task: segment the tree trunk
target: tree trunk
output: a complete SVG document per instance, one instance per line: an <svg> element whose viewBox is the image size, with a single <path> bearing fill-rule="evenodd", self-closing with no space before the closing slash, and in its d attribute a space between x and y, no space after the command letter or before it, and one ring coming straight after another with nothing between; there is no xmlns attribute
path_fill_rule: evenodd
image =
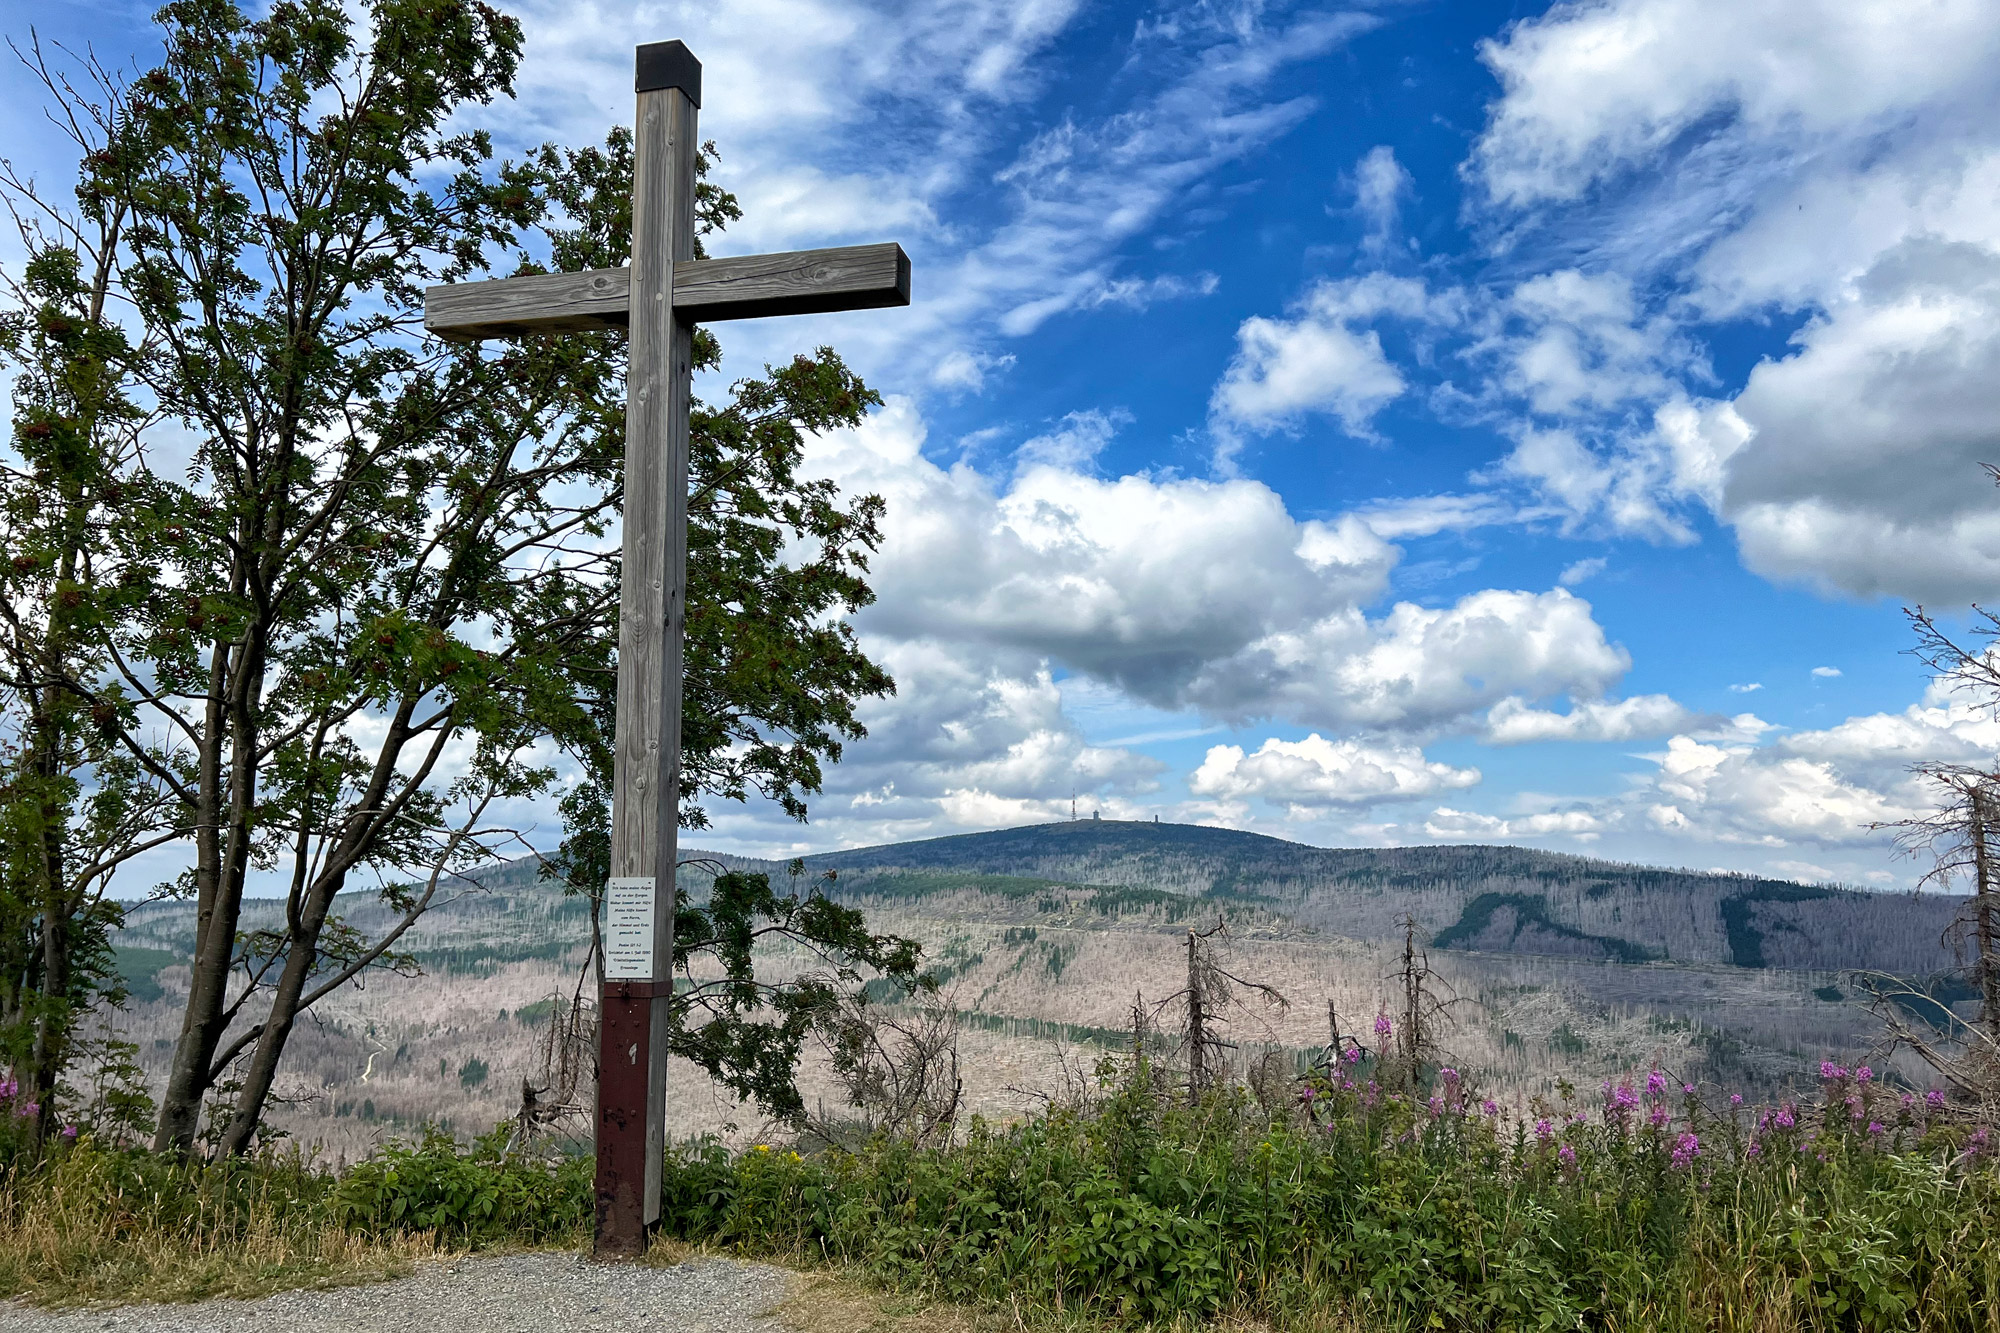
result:
<svg viewBox="0 0 2000 1333"><path fill-rule="evenodd" d="M1991 799L1982 786L1975 785L1970 793L1971 813L1971 838L1974 855L1975 885L1974 921L1977 951L1976 967L1981 997L1981 1024L1988 1036L2000 1043L2000 957L1996 957L1996 903L1996 887L1988 839Z"/></svg>
<svg viewBox="0 0 2000 1333"><path fill-rule="evenodd" d="M230 644L214 645L202 760L198 779L196 845L197 924L189 996L154 1139L154 1151L187 1154L194 1146L203 1098L213 1083L212 1064L227 1025L226 1006L249 852L249 823L256 782L254 696L245 690L262 688L261 624L252 623L232 672ZM231 581L240 590L241 575ZM222 754L227 737L227 761Z"/></svg>
<svg viewBox="0 0 2000 1333"><path fill-rule="evenodd" d="M1208 1044L1207 1019L1199 958L1199 944L1197 934L1190 928L1187 939L1188 996L1189 1100L1191 1106L1197 1104L1206 1079L1205 1055Z"/></svg>
<svg viewBox="0 0 2000 1333"><path fill-rule="evenodd" d="M334 898L346 875L326 877L312 887L290 934L285 965L268 1010L260 1025L257 1041L237 1096L235 1109L217 1147L218 1156L237 1156L249 1151L274 1081L289 1035L302 1007L301 1001L319 955L317 945Z"/></svg>

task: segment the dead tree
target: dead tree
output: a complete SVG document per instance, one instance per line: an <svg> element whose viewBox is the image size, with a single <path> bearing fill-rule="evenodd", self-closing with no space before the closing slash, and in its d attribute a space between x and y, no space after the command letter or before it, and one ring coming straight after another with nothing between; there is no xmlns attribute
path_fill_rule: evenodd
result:
<svg viewBox="0 0 2000 1333"><path fill-rule="evenodd" d="M1226 1012L1235 1001L1252 994L1261 998L1268 1007L1281 1010L1289 1006L1286 998L1272 986L1240 977L1221 966L1216 957L1216 946L1227 940L1226 922L1219 916L1215 926L1205 931L1189 930L1186 938L1187 980L1183 990L1164 999L1156 1009L1179 1001L1185 1004L1185 1049L1188 1069L1187 1096L1190 1106L1198 1104L1204 1092L1218 1081L1224 1058L1222 1051L1235 1049L1235 1044L1221 1039L1214 1029L1227 1021Z"/></svg>
<svg viewBox="0 0 2000 1333"><path fill-rule="evenodd" d="M1422 940L1422 933L1413 916L1405 914L1401 920L1405 935L1401 964L1392 977L1399 994L1400 1021L1396 1025L1394 1057L1395 1072L1408 1090L1415 1091L1425 1064L1435 1062L1442 1054L1438 1030L1451 1022L1450 1011L1465 1002L1431 967Z"/></svg>
<svg viewBox="0 0 2000 1333"><path fill-rule="evenodd" d="M957 1049L958 1015L954 1007L941 1001L893 1013L854 994L822 1016L816 1030L855 1117L842 1126L823 1115L806 1119L805 1136L830 1144L842 1142L854 1128L866 1135L881 1134L920 1147L949 1145L963 1107L964 1094Z"/></svg>

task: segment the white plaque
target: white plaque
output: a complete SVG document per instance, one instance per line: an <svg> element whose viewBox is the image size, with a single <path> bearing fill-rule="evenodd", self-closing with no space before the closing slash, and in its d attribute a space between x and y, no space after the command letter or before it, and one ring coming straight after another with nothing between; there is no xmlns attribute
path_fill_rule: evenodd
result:
<svg viewBox="0 0 2000 1333"><path fill-rule="evenodd" d="M607 979L650 980L654 978L654 923L656 896L655 877L614 877L609 880L604 923L605 975Z"/></svg>

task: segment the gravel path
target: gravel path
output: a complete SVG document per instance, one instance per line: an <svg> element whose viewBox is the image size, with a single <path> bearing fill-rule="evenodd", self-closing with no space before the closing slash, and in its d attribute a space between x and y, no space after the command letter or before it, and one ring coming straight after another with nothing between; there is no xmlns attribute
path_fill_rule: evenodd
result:
<svg viewBox="0 0 2000 1333"><path fill-rule="evenodd" d="M148 1333L509 1333L775 1333L780 1326L769 1314L788 1294L795 1274L768 1266L708 1258L665 1269L592 1263L573 1253L529 1253L426 1264L410 1277L381 1284L283 1293L253 1301L214 1301L193 1305L137 1305L98 1310L42 1312L11 1302L0 1303L0 1329L28 1333L94 1333L98 1330L144 1330Z"/></svg>

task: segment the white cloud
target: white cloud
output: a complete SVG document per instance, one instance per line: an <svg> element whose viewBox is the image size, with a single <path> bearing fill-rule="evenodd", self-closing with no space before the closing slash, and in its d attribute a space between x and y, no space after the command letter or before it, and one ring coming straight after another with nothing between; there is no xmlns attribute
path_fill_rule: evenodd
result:
<svg viewBox="0 0 2000 1333"><path fill-rule="evenodd" d="M1363 251L1379 259L1386 254L1399 234L1402 203L1414 190L1414 179L1396 158L1392 147L1378 144L1357 162L1354 175L1356 213L1364 223Z"/></svg>
<svg viewBox="0 0 2000 1333"><path fill-rule="evenodd" d="M1084 415L1065 423L1078 440L1045 443L1004 486L964 465L945 470L922 456L923 424L910 403L896 400L861 429L814 442L814 466L849 490L881 492L888 501L885 544L870 572L880 600L859 618L866 633L883 640L950 642L997 660L1058 663L1159 709L1236 722L1269 717L1318 728L1433 731L1473 727L1478 714L1504 699L1601 698L1631 665L1592 617L1590 604L1569 592L1482 591L1435 609L1404 602L1373 618L1361 609L1379 596L1400 553L1355 514L1302 522L1262 483L1132 475L1101 479L1051 461L1058 453L1079 467L1114 422Z"/></svg>
<svg viewBox="0 0 2000 1333"><path fill-rule="evenodd" d="M1757 691L1765 688L1761 682L1750 682L1728 685L1729 691L1737 693L1748 693Z"/></svg>
<svg viewBox="0 0 2000 1333"><path fill-rule="evenodd" d="M1561 837L1588 844L1609 826L1602 816L1585 809L1550 811L1505 817L1463 811L1440 806L1421 825L1428 837L1449 841L1483 841L1494 842Z"/></svg>
<svg viewBox="0 0 2000 1333"><path fill-rule="evenodd" d="M1839 678L1842 674L1840 669L1828 666L1818 666L1811 669L1811 675L1816 678Z"/></svg>
<svg viewBox="0 0 2000 1333"><path fill-rule="evenodd" d="M1024 471L1036 467L1046 467L1083 473L1092 469L1098 456L1118 431L1133 420L1131 414L1121 409L1106 411L1093 409L1066 414L1051 432L1031 438L1016 450L1017 469Z"/></svg>
<svg viewBox="0 0 2000 1333"><path fill-rule="evenodd" d="M1377 621L1351 609L1302 627L1274 632L1200 668L1182 697L1216 716L1237 720L1273 715L1311 726L1436 730L1468 725L1472 714L1508 697L1599 696L1631 666L1627 652L1609 642L1585 601L1562 589L1542 593L1496 590L1472 593L1445 609L1400 602Z"/></svg>
<svg viewBox="0 0 2000 1333"><path fill-rule="evenodd" d="M1367 438L1374 415L1404 392L1408 382L1385 354L1378 332L1362 325L1386 317L1436 326L1456 323L1461 314L1456 293L1433 295L1420 280L1376 273L1315 285L1287 319L1251 316L1238 327L1238 350L1211 396L1211 412L1220 427L1265 430L1293 427L1313 413L1336 417L1350 435Z"/></svg>
<svg viewBox="0 0 2000 1333"><path fill-rule="evenodd" d="M1481 781L1478 770L1429 761L1416 745L1352 739L1328 740L1315 733L1298 742L1269 738L1252 754L1235 745L1213 746L1187 783L1194 795L1233 801L1255 798L1286 807L1356 806L1426 797L1443 790L1470 787Z"/></svg>
<svg viewBox="0 0 2000 1333"><path fill-rule="evenodd" d="M1888 836L1870 826L1905 819L1931 808L1934 798L1910 767L1924 761L1989 762L2000 749L2000 722L1986 712L1946 700L1934 689L1924 702L1897 713L1860 714L1830 728L1786 734L1758 745L1758 733L1774 730L1747 714L1706 741L1697 735L1675 735L1653 759L1657 770L1625 792L1574 806L1589 812L1599 828L1686 844L1705 843L1751 848L1886 848Z"/></svg>
<svg viewBox="0 0 2000 1333"><path fill-rule="evenodd" d="M2000 511L1981 467L2000 458L2000 253L1965 243L1909 242L1881 260L1853 290L1800 332L1796 354L1758 366L1730 407L1731 418L1709 418L1727 433L1715 447L1724 474L1719 509L1735 526L1747 565L1775 579L1797 579L1850 594L1967 601L2000 591ZM2000 210L1995 213L1994 245L2000 247Z"/></svg>
<svg viewBox="0 0 2000 1333"><path fill-rule="evenodd" d="M1536 709L1520 698L1504 699L1489 711L1483 739L1492 744L1518 744L1548 741L1624 741L1690 730L1709 722L1666 695L1654 694L1619 700L1588 700L1574 704L1566 714Z"/></svg>
<svg viewBox="0 0 2000 1333"><path fill-rule="evenodd" d="M1605 557L1589 557L1571 563L1562 570L1558 577L1558 583L1565 587L1574 587L1602 573L1607 566L1609 560Z"/></svg>
<svg viewBox="0 0 2000 1333"><path fill-rule="evenodd" d="M1595 186L1652 159L1718 115L1742 138L1813 141L1851 132L1856 124L1887 125L1954 88L1987 83L2000 45L2000 16L1983 0L1935 0L1913 12L1908 6L1827 0L1778 5L1745 5L1726 0L1610 0L1604 3L1564 3L1480 46L1504 91L1476 148L1472 173L1497 200L1516 206L1579 198Z"/></svg>

